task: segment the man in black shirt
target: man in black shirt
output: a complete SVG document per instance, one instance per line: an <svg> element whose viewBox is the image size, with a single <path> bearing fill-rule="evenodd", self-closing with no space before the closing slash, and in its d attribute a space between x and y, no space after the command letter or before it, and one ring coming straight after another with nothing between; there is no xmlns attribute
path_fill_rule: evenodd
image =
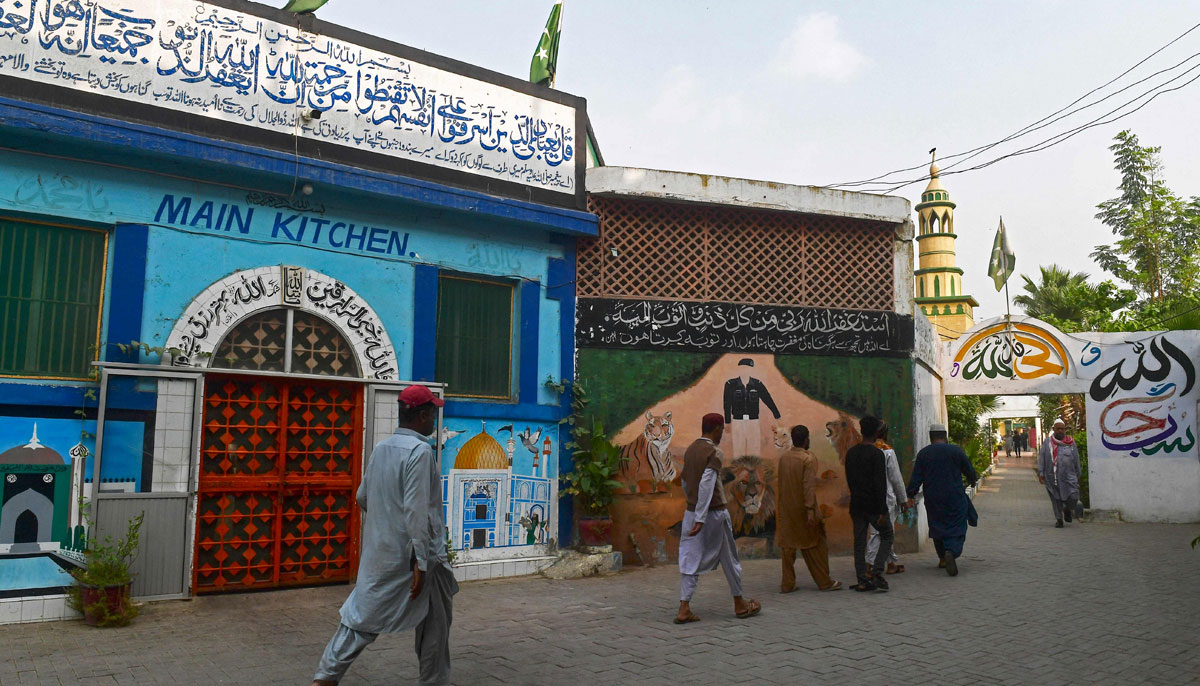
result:
<svg viewBox="0 0 1200 686"><path fill-rule="evenodd" d="M851 495L850 510L853 526L855 565L858 582L853 588L858 591L886 591L890 588L882 573L886 561L890 556L894 541L894 533L887 505L887 481L885 455L874 444L882 423L880 419L867 415L860 420L860 429L863 442L853 447L847 452L845 464L846 476ZM868 570L865 555L869 526L874 526L879 533L880 548L876 556L873 570Z"/></svg>

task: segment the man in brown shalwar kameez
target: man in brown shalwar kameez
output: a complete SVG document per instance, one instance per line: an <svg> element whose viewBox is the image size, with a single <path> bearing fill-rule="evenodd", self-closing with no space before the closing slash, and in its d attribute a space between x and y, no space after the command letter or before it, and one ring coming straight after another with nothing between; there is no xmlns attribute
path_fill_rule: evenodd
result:
<svg viewBox="0 0 1200 686"><path fill-rule="evenodd" d="M809 571L818 588L823 591L840 589L843 584L830 578L825 530L815 493L817 477L817 459L810 451L810 436L807 426L798 425L790 429L793 447L781 456L778 467L779 481L777 495L776 544L781 548L783 569L781 591L786 594L795 590L795 551L800 550Z"/></svg>

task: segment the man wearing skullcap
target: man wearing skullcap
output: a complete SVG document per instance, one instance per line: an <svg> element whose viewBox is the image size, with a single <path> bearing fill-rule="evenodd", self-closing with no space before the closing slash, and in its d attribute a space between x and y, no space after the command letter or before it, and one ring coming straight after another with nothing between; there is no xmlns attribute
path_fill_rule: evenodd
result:
<svg viewBox="0 0 1200 686"><path fill-rule="evenodd" d="M1082 506L1079 502L1080 491L1079 486L1082 475L1078 447L1072 437L1066 431L1066 423L1061 419L1056 419L1053 425L1053 432L1042 445L1039 452L1037 470L1039 482L1044 485L1050 497L1056 521L1055 528L1063 528L1063 521L1072 522L1072 512L1077 516L1082 516Z"/></svg>

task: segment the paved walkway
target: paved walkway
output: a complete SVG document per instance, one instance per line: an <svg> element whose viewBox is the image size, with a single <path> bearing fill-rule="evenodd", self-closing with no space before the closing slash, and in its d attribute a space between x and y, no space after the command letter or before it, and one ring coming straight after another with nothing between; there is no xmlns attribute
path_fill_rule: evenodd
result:
<svg viewBox="0 0 1200 686"><path fill-rule="evenodd" d="M809 588L785 597L778 594L778 561L752 560L745 565L746 591L764 601L763 615L744 622L733 618L721 573L705 575L694 605L705 621L680 627L669 623L676 609L677 576L670 567L630 571L614 577L559 582L536 578L467 583L456 600L453 640L454 684L477 686L492 684L867 684L1200 684L1200 552L1188 547L1196 526L1085 523L1054 530L1049 505L1026 460L1008 460L977 497L982 526L971 530L958 578L946 577L931 553L907 556L908 572L893 578L891 594L821 593ZM307 684L348 587L336 587L214 597L150 605L132 627L98 631L76 622L0 627L0 682L4 684ZM344 685L416 683L411 634L381 638L353 667ZM835 577L852 580L851 559L833 560Z"/></svg>

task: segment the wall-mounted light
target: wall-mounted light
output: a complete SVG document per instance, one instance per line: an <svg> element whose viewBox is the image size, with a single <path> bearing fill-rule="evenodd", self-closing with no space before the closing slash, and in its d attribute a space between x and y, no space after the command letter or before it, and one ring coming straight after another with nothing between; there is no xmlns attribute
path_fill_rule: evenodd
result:
<svg viewBox="0 0 1200 686"><path fill-rule="evenodd" d="M302 113L301 118L306 122L310 122L314 120L318 120L322 117L322 112L316 109L312 109Z"/></svg>
<svg viewBox="0 0 1200 686"><path fill-rule="evenodd" d="M302 194L308 196L312 195L314 191L314 186L310 183L306 182L302 184L300 189Z"/></svg>

